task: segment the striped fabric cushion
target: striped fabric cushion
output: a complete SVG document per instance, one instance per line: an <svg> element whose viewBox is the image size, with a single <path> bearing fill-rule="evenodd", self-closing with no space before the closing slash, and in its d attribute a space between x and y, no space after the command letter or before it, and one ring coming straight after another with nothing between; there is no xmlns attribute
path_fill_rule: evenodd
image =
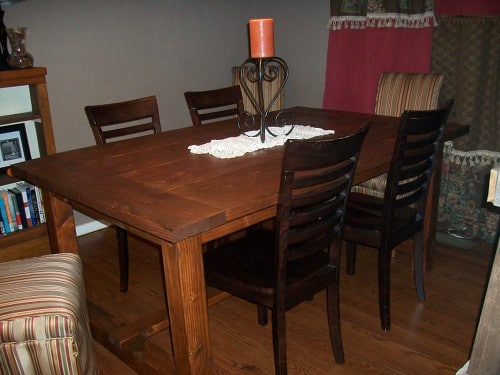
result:
<svg viewBox="0 0 500 375"><path fill-rule="evenodd" d="M272 82L263 81L263 97L266 108L283 81L284 72L280 66L280 72L278 77ZM232 85L240 85L243 97L244 110L255 115L256 111L246 92L240 82L240 66L236 66L232 68ZM271 108L272 111L283 109L284 98L283 97L283 92L281 92ZM258 100L258 95L257 91L258 87L257 83L252 83L247 81L247 84L254 97ZM245 75L248 70L248 67L244 67Z"/></svg>
<svg viewBox="0 0 500 375"><path fill-rule="evenodd" d="M399 117L404 110L428 110L437 108L439 95L443 80L442 74L426 73L385 72L381 75L378 86L375 105L375 114Z"/></svg>
<svg viewBox="0 0 500 375"><path fill-rule="evenodd" d="M98 374L98 369L93 350L87 312L85 291L83 281L81 259L75 254L61 253L26 259L0 263L0 374Z"/></svg>
<svg viewBox="0 0 500 375"><path fill-rule="evenodd" d="M429 110L437 108L440 91L443 81L443 77L441 74L427 73L418 73L386 72L381 75L376 95L375 114L398 117L406 110ZM385 189L387 174L383 174L353 187L352 191L358 192L374 196L383 197Z"/></svg>

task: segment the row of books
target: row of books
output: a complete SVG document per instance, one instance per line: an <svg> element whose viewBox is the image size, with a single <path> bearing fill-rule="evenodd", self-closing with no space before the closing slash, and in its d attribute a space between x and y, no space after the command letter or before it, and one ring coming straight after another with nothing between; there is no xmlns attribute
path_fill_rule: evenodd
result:
<svg viewBox="0 0 500 375"><path fill-rule="evenodd" d="M0 190L0 235L6 235L13 232L34 226L45 222L45 215L43 207L42 195L39 188L26 182L18 182L15 187Z"/></svg>

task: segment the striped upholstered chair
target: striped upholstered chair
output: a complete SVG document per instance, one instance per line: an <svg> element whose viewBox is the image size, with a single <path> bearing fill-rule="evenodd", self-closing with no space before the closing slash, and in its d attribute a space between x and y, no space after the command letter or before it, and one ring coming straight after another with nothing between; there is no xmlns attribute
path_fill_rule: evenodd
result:
<svg viewBox="0 0 500 375"><path fill-rule="evenodd" d="M381 74L377 90L375 104L375 114L389 116L400 117L404 110L428 110L437 109L438 105L438 100L443 80L442 74L427 73L385 72ZM353 187L353 191L381 197L383 197L385 189L387 174L383 174Z"/></svg>
<svg viewBox="0 0 500 375"><path fill-rule="evenodd" d="M55 375L82 374L97 375L98 371L88 319L81 261L77 254L61 253L0 263L0 374L26 374Z"/></svg>
<svg viewBox="0 0 500 375"><path fill-rule="evenodd" d="M273 82L263 81L263 96L265 107L269 103L277 90L283 82L284 73L281 67L279 67L280 71L278 76ZM245 111L253 114L257 113L251 101L245 91L240 82L240 67L236 66L232 68L232 85L240 85L243 97L243 104ZM272 111L282 110L284 103L284 99L283 92L281 92L271 108ZM247 82L248 87L255 98L258 98L257 89L257 83ZM246 66L244 69L248 69Z"/></svg>

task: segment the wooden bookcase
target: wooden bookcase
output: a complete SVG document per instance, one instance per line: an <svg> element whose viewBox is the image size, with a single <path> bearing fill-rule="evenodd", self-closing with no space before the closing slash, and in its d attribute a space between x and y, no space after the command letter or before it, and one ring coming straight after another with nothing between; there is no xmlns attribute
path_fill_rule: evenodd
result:
<svg viewBox="0 0 500 375"><path fill-rule="evenodd" d="M18 122L32 121L39 122L40 130L38 133L41 156L52 154L56 152L46 81L47 70L43 67L33 67L35 68L0 71L0 90L7 88L19 86L29 86L29 99L31 103L32 110L28 112L17 113L0 116L0 126ZM47 228L45 223L36 226L11 233L6 235L0 236L0 262L51 253L50 252L50 245L47 233ZM3 173L0 177L0 187L18 180Z"/></svg>

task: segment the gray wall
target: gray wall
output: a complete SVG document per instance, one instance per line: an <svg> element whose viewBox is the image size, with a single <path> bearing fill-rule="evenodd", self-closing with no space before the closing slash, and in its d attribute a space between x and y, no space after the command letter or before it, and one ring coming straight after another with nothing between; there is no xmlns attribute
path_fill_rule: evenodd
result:
<svg viewBox="0 0 500 375"><path fill-rule="evenodd" d="M248 55L246 24L249 18L270 17L275 18L275 36L276 54L286 60L290 69L290 77L285 90L285 102L287 106L300 105L322 107L328 33L326 27L329 11L329 0L204 0L89 0L83 1L49 0L42 1L28 0L13 6L4 6L6 26L28 26L27 49L34 57L36 66L45 66L48 70L48 85L57 149L62 151L95 144L82 108L86 105L105 103L156 94L159 103L162 126L164 130L188 126L190 122L183 95L183 91L207 89L229 85L231 80L231 66L240 64Z"/></svg>

